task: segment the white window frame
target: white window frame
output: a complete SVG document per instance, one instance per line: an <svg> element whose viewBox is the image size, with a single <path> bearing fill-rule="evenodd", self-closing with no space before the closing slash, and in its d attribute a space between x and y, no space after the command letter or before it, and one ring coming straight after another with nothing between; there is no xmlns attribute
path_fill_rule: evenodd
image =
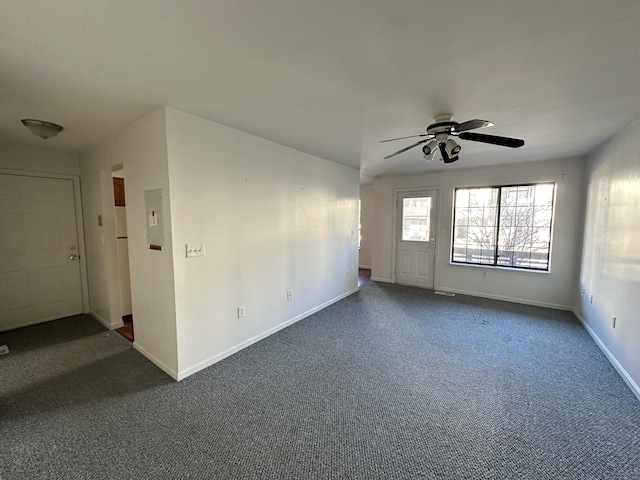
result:
<svg viewBox="0 0 640 480"><path fill-rule="evenodd" d="M547 273L550 271L551 260L553 227L555 216L555 201L557 193L557 186L556 182L543 182L520 184L513 184L482 186L468 186L455 188L453 194L451 251L450 256L450 264L455 265L461 265L497 268L501 269ZM546 249L546 268L542 268L509 264L500 264L499 248L500 244L500 221L501 197L505 189L523 187L535 187L541 185L553 185L553 190L550 207L551 209L551 218L549 224L549 234L548 245ZM457 199L457 192L460 190L473 190L475 189L497 189L498 195L495 206L497 210L495 218L495 236L493 248L493 258L491 263L470 261L462 261L456 258L456 242L458 225L456 225L456 212L463 207L459 207L456 203Z"/></svg>

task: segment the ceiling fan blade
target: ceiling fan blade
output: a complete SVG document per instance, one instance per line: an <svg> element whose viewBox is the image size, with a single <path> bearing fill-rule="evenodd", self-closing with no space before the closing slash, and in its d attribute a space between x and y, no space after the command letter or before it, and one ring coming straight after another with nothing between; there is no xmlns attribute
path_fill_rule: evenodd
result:
<svg viewBox="0 0 640 480"><path fill-rule="evenodd" d="M389 139L383 140L379 142L381 143L388 142L397 140L411 138L418 137L422 137L429 136L429 134L428 134L424 133L426 134L421 134L408 136L400 137Z"/></svg>
<svg viewBox="0 0 640 480"><path fill-rule="evenodd" d="M457 124L451 129L455 132L461 132L481 128L490 127L494 125L492 122L484 120L478 119L475 119Z"/></svg>
<svg viewBox="0 0 640 480"><path fill-rule="evenodd" d="M456 155L455 157L451 157L447 154L446 149L444 142L440 142L442 143L439 143L439 147L443 160L444 163L449 164L447 163L452 163L458 160L460 158Z"/></svg>
<svg viewBox="0 0 640 480"><path fill-rule="evenodd" d="M504 146L512 148L517 148L522 146L525 144L524 140L513 138L497 136L467 132L462 132L459 136L460 139L473 141Z"/></svg>
<svg viewBox="0 0 640 480"><path fill-rule="evenodd" d="M424 139L395 152L385 157L384 158L384 159L388 159L406 151L419 145L427 142L428 140L429 139Z"/></svg>

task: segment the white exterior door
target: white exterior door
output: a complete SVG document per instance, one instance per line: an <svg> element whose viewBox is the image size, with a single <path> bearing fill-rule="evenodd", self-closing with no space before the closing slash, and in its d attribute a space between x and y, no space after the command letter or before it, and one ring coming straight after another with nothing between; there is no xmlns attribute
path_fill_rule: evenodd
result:
<svg viewBox="0 0 640 480"><path fill-rule="evenodd" d="M0 331L82 313L83 307L73 184L72 180L0 174Z"/></svg>
<svg viewBox="0 0 640 480"><path fill-rule="evenodd" d="M395 276L395 283L432 289L434 288L434 276L436 235L436 211L437 191L419 191L417 192L399 192L397 199L397 208Z"/></svg>

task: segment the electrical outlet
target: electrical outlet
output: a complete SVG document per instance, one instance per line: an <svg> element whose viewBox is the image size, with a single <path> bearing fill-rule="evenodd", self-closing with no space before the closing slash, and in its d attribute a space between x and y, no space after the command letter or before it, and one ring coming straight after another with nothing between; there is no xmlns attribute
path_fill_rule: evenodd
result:
<svg viewBox="0 0 640 480"><path fill-rule="evenodd" d="M238 319L241 319L245 317L245 306L239 306L237 309L237 315Z"/></svg>
<svg viewBox="0 0 640 480"><path fill-rule="evenodd" d="M593 294L590 294L590 304L594 303L593 302Z"/></svg>
<svg viewBox="0 0 640 480"><path fill-rule="evenodd" d="M615 330L616 324L617 317L615 315L611 315L611 325Z"/></svg>
<svg viewBox="0 0 640 480"><path fill-rule="evenodd" d="M292 292L293 291L289 290L287 292L287 299L289 302L292 298Z"/></svg>
<svg viewBox="0 0 640 480"><path fill-rule="evenodd" d="M585 289L583 288L580 293L581 293L581 297L584 297L585 293Z"/></svg>

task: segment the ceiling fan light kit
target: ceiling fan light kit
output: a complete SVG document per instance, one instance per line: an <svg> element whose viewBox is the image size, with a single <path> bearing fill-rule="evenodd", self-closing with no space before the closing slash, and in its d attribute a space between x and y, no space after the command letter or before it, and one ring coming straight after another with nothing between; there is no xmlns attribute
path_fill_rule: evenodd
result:
<svg viewBox="0 0 640 480"><path fill-rule="evenodd" d="M449 155L456 155L460 152L461 148L461 146L456 143L453 139L449 138L443 143L445 143L445 147L448 154Z"/></svg>
<svg viewBox="0 0 640 480"><path fill-rule="evenodd" d="M466 140L514 148L522 147L525 142L520 139L468 132L472 130L493 126L492 122L485 120L475 119L460 123L452 120L452 113L442 113L434 116L434 123L427 127L426 133L384 140L382 142L392 141L409 138L422 137L426 138L384 157L388 159L424 143L422 150L426 160L432 161L437 148L439 149L444 163L452 163L458 160L461 147L451 136Z"/></svg>
<svg viewBox="0 0 640 480"><path fill-rule="evenodd" d="M422 150L425 156L431 156L432 158L430 159L433 159L433 153L434 154L436 150L438 145L437 141L434 139L427 143L423 146Z"/></svg>

